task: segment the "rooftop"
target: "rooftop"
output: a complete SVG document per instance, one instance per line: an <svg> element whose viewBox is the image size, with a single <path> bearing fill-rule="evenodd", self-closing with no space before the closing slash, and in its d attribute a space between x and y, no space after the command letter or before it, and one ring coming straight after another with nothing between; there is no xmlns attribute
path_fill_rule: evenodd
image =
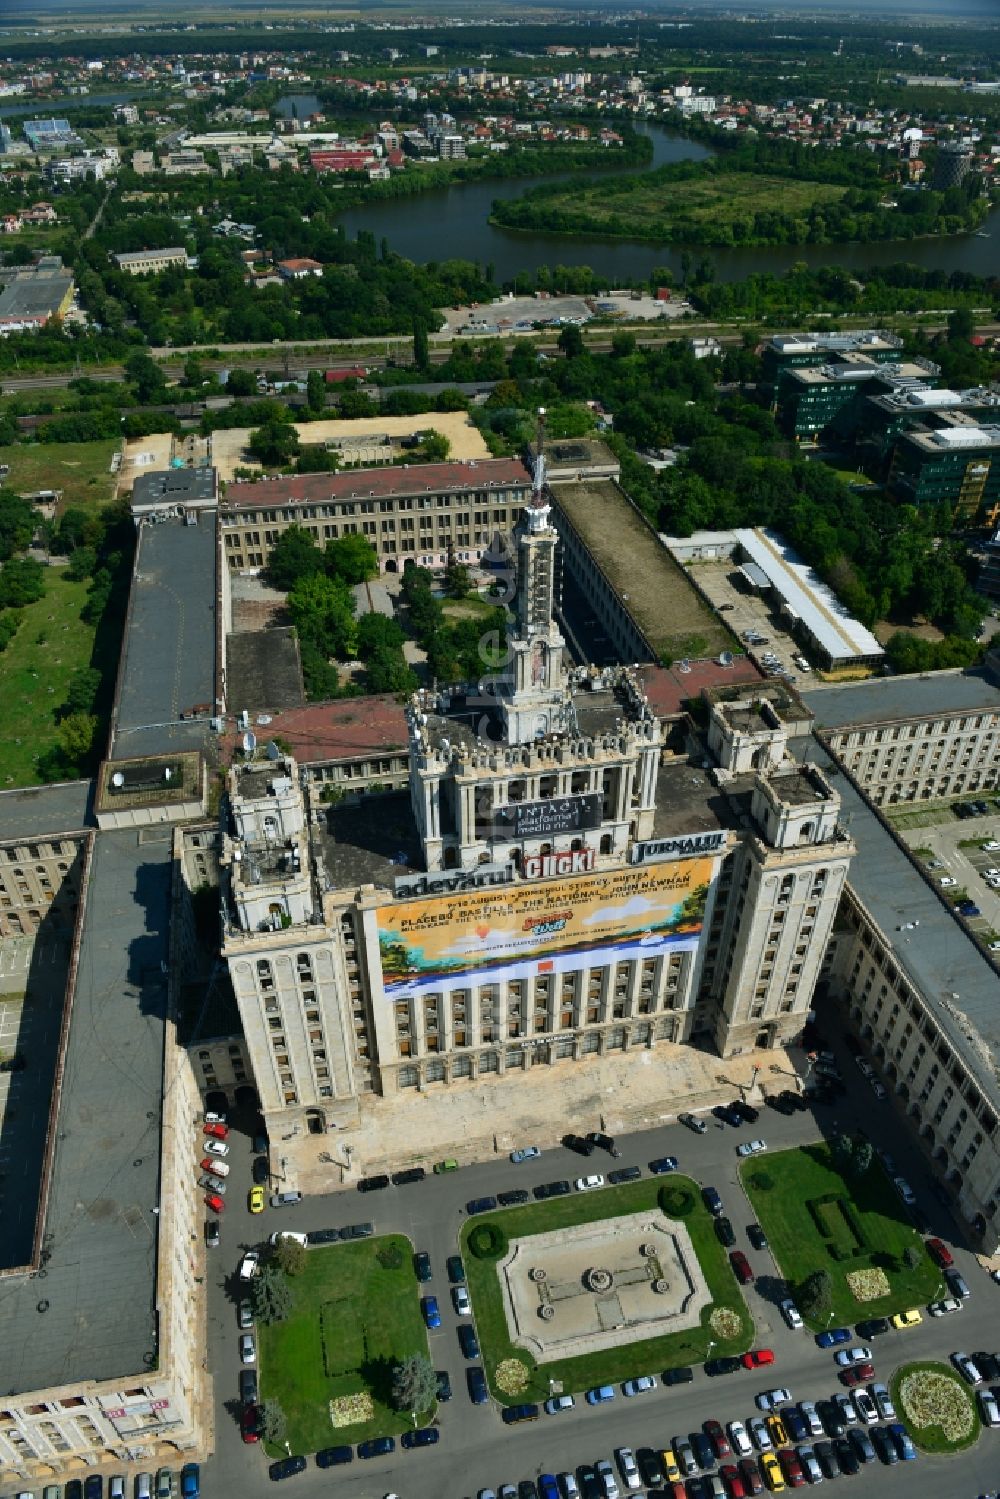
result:
<svg viewBox="0 0 1000 1499"><path fill-rule="evenodd" d="M342 473L276 477L247 483L232 483L227 491L226 505L242 509L252 507L326 502L331 500L362 499L435 493L461 489L484 490L495 487L530 486L530 476L524 464L518 459L486 459L473 461L437 463L347 471ZM386 420L379 418L373 424L380 430L384 430Z"/></svg>
<svg viewBox="0 0 1000 1499"><path fill-rule="evenodd" d="M227 638L226 698L233 711L255 712L299 708L305 700L297 635L293 627L231 633Z"/></svg>
<svg viewBox="0 0 1000 1499"><path fill-rule="evenodd" d="M724 790L717 786L708 772L692 760L680 758L661 765L658 774L653 836L657 838L690 835L733 827L737 820L729 801L729 787Z"/></svg>
<svg viewBox="0 0 1000 1499"><path fill-rule="evenodd" d="M170 829L100 833L96 840L82 925L81 947L66 1054L52 1182L44 1228L45 1281L9 1278L0 1285L0 1345L4 1350L4 1386L15 1393L142 1372L157 1356L155 1297L162 1081L167 992L163 966L167 960L172 846ZM110 1097L115 1101L113 1121L107 1112Z"/></svg>
<svg viewBox="0 0 1000 1499"><path fill-rule="evenodd" d="M863 682L825 687L801 688L801 696L814 713L817 729L839 729L845 726L884 723L916 717L927 717L988 709L1000 712L1000 690L979 671L943 671L918 675L879 677Z"/></svg>
<svg viewBox="0 0 1000 1499"><path fill-rule="evenodd" d="M652 710L660 718L675 717L683 711L685 703L698 697L706 690L759 684L763 680L757 668L748 657L735 653L732 663L724 666L719 660L707 659L691 661L686 672L678 666L666 667L648 664L639 667L638 674Z"/></svg>
<svg viewBox="0 0 1000 1499"><path fill-rule="evenodd" d="M329 888L354 888L370 883L392 892L396 876L423 871L424 863L420 842L412 812L409 791L368 796L356 804L344 804L322 808L320 824L313 830L314 850L323 861Z"/></svg>
<svg viewBox="0 0 1000 1499"><path fill-rule="evenodd" d="M814 351L821 352L845 352L851 350L881 350L902 348L902 342L897 336L878 330L859 330L855 332L839 334L774 335L770 341L774 350L781 354L794 354Z"/></svg>
<svg viewBox="0 0 1000 1499"><path fill-rule="evenodd" d="M997 974L941 898L909 860L846 775L838 775L836 783L841 800L840 822L846 825L858 849L850 869L849 883L891 943L896 959L923 997L957 1051L961 1053L987 1098L996 1098L1000 1052L1000 1007L997 1003ZM796 754L806 753L823 770L830 768L830 758L813 738L796 741ZM912 924L912 930L899 931L904 924Z"/></svg>
<svg viewBox="0 0 1000 1499"><path fill-rule="evenodd" d="M394 695L384 694L302 706L277 713L264 731L257 729L259 737L278 737L288 745L298 764L305 766L340 760L352 760L408 749L409 733L405 710ZM238 735L233 742L234 749L239 740Z"/></svg>
<svg viewBox="0 0 1000 1499"><path fill-rule="evenodd" d="M186 467L144 472L137 475L133 485L131 500L133 513L141 509L197 504L202 506L216 504L218 497L217 475L215 468L204 466L195 468Z"/></svg>
<svg viewBox="0 0 1000 1499"><path fill-rule="evenodd" d="M216 516L203 512L194 526L174 519L157 525L143 525L139 533L113 722L114 758L127 758L185 748L197 748L204 738L205 722L181 723L181 716L198 707L215 713L216 611Z"/></svg>
<svg viewBox="0 0 1000 1499"><path fill-rule="evenodd" d="M684 571L616 485L610 479L559 485L553 493L556 513L564 516L579 535L650 646L656 659L666 654L673 658L703 658L734 647L735 641L687 579Z"/></svg>
<svg viewBox="0 0 1000 1499"><path fill-rule="evenodd" d="M34 839L52 834L82 829L93 824L91 809L92 782L78 781L0 792L0 827L3 840Z"/></svg>
<svg viewBox="0 0 1000 1499"><path fill-rule="evenodd" d="M819 646L834 661L855 658L881 657L884 653L880 644L867 628L852 616L836 595L803 559L774 532L763 528L741 529L735 532L741 546L753 562L763 569L775 590L789 607L794 610Z"/></svg>
<svg viewBox="0 0 1000 1499"><path fill-rule="evenodd" d="M73 276L69 271L32 271L19 273L0 293L0 318L41 317L50 316L57 312L73 285Z"/></svg>

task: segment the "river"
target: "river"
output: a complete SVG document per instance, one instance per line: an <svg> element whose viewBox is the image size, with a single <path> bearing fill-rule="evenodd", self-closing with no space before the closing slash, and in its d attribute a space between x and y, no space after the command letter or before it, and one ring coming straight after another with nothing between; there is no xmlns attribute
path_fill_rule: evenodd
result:
<svg viewBox="0 0 1000 1499"><path fill-rule="evenodd" d="M537 178L474 182L431 191L417 196L380 201L348 211L341 219L350 237L366 229L379 241L385 237L392 249L417 263L459 257L494 266L497 283L512 280L518 272L556 264L587 265L606 276L610 285L648 276L654 266L668 266L679 274L682 247L592 236L568 236L509 230L487 222L493 200L515 197L538 183L571 180L574 174L561 173ZM850 270L902 262L949 271L959 269L979 275L995 275L1000 251L1000 207L985 220L986 238L971 234L922 240L710 250L690 246L698 258L708 255L720 281L740 280L755 272L781 272L800 262L812 266L841 266ZM653 140L653 159L645 171L668 162L704 159L712 153L702 144L669 133L661 125L639 125Z"/></svg>

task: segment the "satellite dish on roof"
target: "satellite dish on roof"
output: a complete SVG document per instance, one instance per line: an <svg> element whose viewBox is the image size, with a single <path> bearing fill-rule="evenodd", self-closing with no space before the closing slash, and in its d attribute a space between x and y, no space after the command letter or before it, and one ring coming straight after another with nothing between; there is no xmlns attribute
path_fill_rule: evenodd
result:
<svg viewBox="0 0 1000 1499"><path fill-rule="evenodd" d="M265 752L269 760L276 761L281 758L281 751L273 739L267 743Z"/></svg>
<svg viewBox="0 0 1000 1499"><path fill-rule="evenodd" d="M242 747L245 754L249 756L253 754L256 748L257 742L255 734L251 731L247 731L243 736L242 741Z"/></svg>
<svg viewBox="0 0 1000 1499"><path fill-rule="evenodd" d="M733 663L733 654L729 651L724 651L720 654L719 663L722 667L729 668Z"/></svg>
<svg viewBox="0 0 1000 1499"><path fill-rule="evenodd" d="M691 672L691 664L689 659L685 658L678 663L678 670L684 674Z"/></svg>
<svg viewBox="0 0 1000 1499"><path fill-rule="evenodd" d="M114 772L111 779L112 784L114 787L119 788L123 786L125 782L124 774L120 770Z"/></svg>

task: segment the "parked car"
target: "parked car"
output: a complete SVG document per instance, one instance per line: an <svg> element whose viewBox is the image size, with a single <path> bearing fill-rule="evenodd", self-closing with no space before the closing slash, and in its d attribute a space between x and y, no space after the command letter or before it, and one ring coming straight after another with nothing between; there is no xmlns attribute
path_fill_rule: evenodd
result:
<svg viewBox="0 0 1000 1499"><path fill-rule="evenodd" d="M426 1447L436 1444L440 1438L440 1433L437 1427L431 1426L405 1432L401 1437L401 1447L405 1450L412 1450Z"/></svg>
<svg viewBox="0 0 1000 1499"><path fill-rule="evenodd" d="M245 1252L241 1261L239 1269L239 1279L244 1282L250 1281L257 1272L259 1263L259 1251L254 1248Z"/></svg>
<svg viewBox="0 0 1000 1499"><path fill-rule="evenodd" d="M296 1205L303 1201L303 1194L299 1191L287 1191L272 1194L270 1198L270 1204L272 1208L279 1208Z"/></svg>
<svg viewBox="0 0 1000 1499"><path fill-rule="evenodd" d="M254 1337L252 1333L245 1333L240 1336L239 1344L240 1356L242 1364L252 1364L256 1362L256 1347Z"/></svg>
<svg viewBox="0 0 1000 1499"><path fill-rule="evenodd" d="M627 1397L633 1397L643 1393L654 1391L657 1387L657 1381L654 1375L642 1375L626 1381L622 1385L622 1393Z"/></svg>
<svg viewBox="0 0 1000 1499"><path fill-rule="evenodd" d="M742 1367L739 1357L733 1356L721 1356L706 1361L703 1367L707 1377L715 1377L739 1372Z"/></svg>
<svg viewBox="0 0 1000 1499"><path fill-rule="evenodd" d="M439 1402L445 1403L451 1400L453 1394L450 1376L447 1370L436 1370L436 1397Z"/></svg>
<svg viewBox="0 0 1000 1499"><path fill-rule="evenodd" d="M359 1192L366 1193L387 1188L390 1184L389 1174L381 1173L359 1179L356 1187Z"/></svg>
<svg viewBox="0 0 1000 1499"><path fill-rule="evenodd" d="M426 1169L420 1165L396 1171L391 1174L391 1184L398 1186L418 1183L424 1180L426 1176Z"/></svg>
<svg viewBox="0 0 1000 1499"><path fill-rule="evenodd" d="M640 1166L630 1166L623 1168L615 1168L608 1173L608 1183L616 1185L640 1180L642 1174Z"/></svg>
<svg viewBox="0 0 1000 1499"><path fill-rule="evenodd" d="M787 1403L792 1399L791 1393L786 1387L777 1387L759 1392L755 1399L755 1403L760 1411L767 1412Z"/></svg>
<svg viewBox="0 0 1000 1499"><path fill-rule="evenodd" d="M865 1363L848 1368L842 1369L839 1374L840 1381L847 1387L853 1387L870 1379L874 1376L874 1366L870 1363Z"/></svg>
<svg viewBox="0 0 1000 1499"><path fill-rule="evenodd" d="M851 1329L844 1327L838 1327L824 1330L815 1336L815 1341L818 1347L827 1348L849 1342L852 1336Z"/></svg>
<svg viewBox="0 0 1000 1499"><path fill-rule="evenodd" d="M223 1158L229 1155L230 1149L229 1145L224 1139L208 1138L204 1144L204 1149L207 1154Z"/></svg>
<svg viewBox="0 0 1000 1499"><path fill-rule="evenodd" d="M530 1201L530 1193L525 1189L512 1189L497 1193L497 1200L499 1205L505 1207L521 1205Z"/></svg>
<svg viewBox="0 0 1000 1499"><path fill-rule="evenodd" d="M255 1403L259 1400L257 1374L254 1368L241 1368L239 1376L239 1382L240 1398L243 1403Z"/></svg>
<svg viewBox="0 0 1000 1499"><path fill-rule="evenodd" d="M428 1295L421 1298L421 1308L425 1323L428 1329L433 1330L440 1328L442 1324L437 1300L435 1296Z"/></svg>
<svg viewBox="0 0 1000 1499"><path fill-rule="evenodd" d="M572 1190L569 1181L562 1180L540 1185L534 1188L534 1195L537 1200L546 1200L553 1197L567 1195Z"/></svg>
<svg viewBox="0 0 1000 1499"><path fill-rule="evenodd" d="M589 1132L586 1140L595 1148L603 1149L614 1157L620 1156L620 1152L613 1137L603 1132Z"/></svg>
<svg viewBox="0 0 1000 1499"><path fill-rule="evenodd" d="M683 1124L697 1134L704 1134L707 1130L707 1125L705 1121L699 1117L688 1112L678 1114L678 1121Z"/></svg>
<svg viewBox="0 0 1000 1499"><path fill-rule="evenodd" d="M600 1188L604 1186L604 1179L603 1175L597 1174L592 1174L575 1180L574 1185L575 1190L579 1192L583 1192Z"/></svg>
<svg viewBox="0 0 1000 1499"><path fill-rule="evenodd" d="M469 1323L460 1323L457 1330L458 1339L462 1353L467 1360L479 1359L481 1355L478 1340L474 1326Z"/></svg>
<svg viewBox="0 0 1000 1499"><path fill-rule="evenodd" d="M856 1345L850 1348L840 1350L835 1356L835 1362L841 1367L848 1367L868 1362L873 1358L872 1350L865 1346Z"/></svg>
<svg viewBox="0 0 1000 1499"><path fill-rule="evenodd" d="M768 1241L765 1233L759 1224L751 1223L747 1227L747 1233L748 1239L754 1249L762 1251L768 1248Z"/></svg>
<svg viewBox="0 0 1000 1499"><path fill-rule="evenodd" d="M531 1145L511 1151L510 1158L511 1162L517 1164L540 1157L541 1151L537 1145Z"/></svg>
<svg viewBox="0 0 1000 1499"><path fill-rule="evenodd" d="M927 1251L940 1268L947 1270L953 1266L954 1262L950 1251L939 1237L930 1237L924 1242Z"/></svg>
<svg viewBox="0 0 1000 1499"><path fill-rule="evenodd" d="M354 1449L348 1445L338 1445L318 1450L315 1455L316 1465L322 1469L349 1464L354 1461Z"/></svg>
<svg viewBox="0 0 1000 1499"><path fill-rule="evenodd" d="M754 1273L746 1256L741 1250L732 1250L729 1255L730 1264L737 1279L742 1286L752 1283L754 1279Z"/></svg>
<svg viewBox="0 0 1000 1499"><path fill-rule="evenodd" d="M215 1192L207 1192L204 1197L205 1205L213 1212L220 1215L224 1213L225 1209L225 1203L222 1197Z"/></svg>
<svg viewBox="0 0 1000 1499"><path fill-rule="evenodd" d="M459 1255L452 1255L447 1258L446 1263L446 1268L449 1281L454 1285L465 1280L464 1263Z"/></svg>
<svg viewBox="0 0 1000 1499"><path fill-rule="evenodd" d="M869 1392L878 1409L880 1419L884 1421L894 1421L896 1417L896 1411L886 1386L882 1383L873 1383L870 1387Z"/></svg>
<svg viewBox="0 0 1000 1499"><path fill-rule="evenodd" d="M584 1396L588 1405L596 1405L611 1402L615 1397L615 1388L611 1385L605 1385L589 1389Z"/></svg>
<svg viewBox="0 0 1000 1499"><path fill-rule="evenodd" d="M469 1396L473 1404L482 1405L487 1403L489 1397L487 1384L484 1372L480 1365L472 1365L467 1368L466 1374Z"/></svg>
<svg viewBox="0 0 1000 1499"><path fill-rule="evenodd" d="M248 1196L248 1207L251 1214L256 1215L263 1213L265 1206L265 1192L262 1186L257 1185L251 1187Z"/></svg>
<svg viewBox="0 0 1000 1499"><path fill-rule="evenodd" d="M779 1307L789 1328L793 1330L801 1330L803 1326L803 1319L792 1299L786 1298L779 1303Z"/></svg>
<svg viewBox="0 0 1000 1499"><path fill-rule="evenodd" d="M307 1464L304 1456L295 1455L284 1458L271 1464L268 1469L269 1478L273 1481L280 1481L289 1477L305 1471Z"/></svg>
<svg viewBox="0 0 1000 1499"><path fill-rule="evenodd" d="M208 1137L214 1138L223 1141L227 1139L229 1132L228 1126L224 1123L217 1121L204 1124L203 1129L203 1134Z"/></svg>
<svg viewBox="0 0 1000 1499"><path fill-rule="evenodd" d="M463 1283L452 1288L451 1295L456 1314L463 1316L471 1315L471 1302L467 1288Z"/></svg>
<svg viewBox="0 0 1000 1499"><path fill-rule="evenodd" d="M774 1363L775 1356L773 1350L765 1348L745 1352L741 1357L743 1367L749 1370L765 1367Z"/></svg>
<svg viewBox="0 0 1000 1499"><path fill-rule="evenodd" d="M321 1246L337 1242L341 1240L341 1230L334 1228L327 1228L307 1232L306 1237L307 1243L310 1247Z"/></svg>
<svg viewBox="0 0 1000 1499"><path fill-rule="evenodd" d="M495 1210L498 1204L496 1196L487 1196L471 1200L466 1204L466 1209L469 1216L473 1216Z"/></svg>
<svg viewBox="0 0 1000 1499"><path fill-rule="evenodd" d="M574 1151L579 1154L589 1157L592 1154L594 1147L589 1139L573 1134L568 1134L563 1137L562 1143L565 1147Z"/></svg>
<svg viewBox="0 0 1000 1499"><path fill-rule="evenodd" d="M916 1460L917 1452L908 1432L902 1423L896 1422L887 1427L895 1444L901 1460L906 1461Z"/></svg>
<svg viewBox="0 0 1000 1499"><path fill-rule="evenodd" d="M706 1207L713 1216L717 1217L721 1215L723 1211L723 1205L722 1200L717 1190L711 1186L704 1186L701 1193L703 1201Z"/></svg>
<svg viewBox="0 0 1000 1499"><path fill-rule="evenodd" d="M905 1330L920 1325L923 1319L919 1309L913 1308L891 1315L890 1320L891 1325L898 1330ZM871 1356L869 1349L869 1357Z"/></svg>
<svg viewBox="0 0 1000 1499"><path fill-rule="evenodd" d="M969 1355L961 1352L955 1352L950 1355L951 1361L957 1370L969 1384L976 1385L982 1382L983 1376L978 1366Z"/></svg>
<svg viewBox="0 0 1000 1499"><path fill-rule="evenodd" d="M575 1396L568 1394L550 1397L544 1404L544 1408L547 1414L553 1415L575 1408Z"/></svg>
<svg viewBox="0 0 1000 1499"><path fill-rule="evenodd" d="M270 1235L269 1244L273 1247L277 1247L284 1239L293 1242L303 1248L308 1247L308 1236L303 1232L285 1230L276 1232Z"/></svg>
<svg viewBox="0 0 1000 1499"><path fill-rule="evenodd" d="M864 1320L856 1325L855 1331L857 1336L866 1340L882 1335L890 1330L889 1320L883 1317Z"/></svg>
<svg viewBox="0 0 1000 1499"><path fill-rule="evenodd" d="M649 1169L652 1174L664 1174L676 1171L678 1164L678 1159L674 1156L665 1156L653 1160L649 1162Z"/></svg>
<svg viewBox="0 0 1000 1499"><path fill-rule="evenodd" d="M358 1457L362 1459L371 1459L375 1457L388 1455L395 1451L395 1441L393 1437L380 1436L369 1439L358 1446L357 1451Z"/></svg>
<svg viewBox="0 0 1000 1499"><path fill-rule="evenodd" d="M209 1248L215 1248L219 1247L221 1241L220 1226L217 1220L211 1219L206 1221L205 1226L205 1234L206 1246Z"/></svg>
<svg viewBox="0 0 1000 1499"><path fill-rule="evenodd" d="M735 1234L731 1222L727 1216L716 1217L714 1227L717 1238L724 1248L731 1248L735 1243Z"/></svg>
<svg viewBox="0 0 1000 1499"><path fill-rule="evenodd" d="M737 1148L737 1152L738 1156L743 1158L758 1155L767 1151L767 1143L762 1139L758 1139L742 1142Z"/></svg>
<svg viewBox="0 0 1000 1499"><path fill-rule="evenodd" d="M501 1419L507 1424L518 1424L522 1422L538 1420L541 1408L536 1404L526 1402L502 1408Z"/></svg>
<svg viewBox="0 0 1000 1499"><path fill-rule="evenodd" d="M929 1304L927 1310L931 1317L940 1317L960 1312L963 1308L963 1302L953 1296Z"/></svg>
<svg viewBox="0 0 1000 1499"><path fill-rule="evenodd" d="M370 1237L374 1234L374 1226L370 1221L346 1226L340 1230L340 1236L342 1240L355 1240Z"/></svg>

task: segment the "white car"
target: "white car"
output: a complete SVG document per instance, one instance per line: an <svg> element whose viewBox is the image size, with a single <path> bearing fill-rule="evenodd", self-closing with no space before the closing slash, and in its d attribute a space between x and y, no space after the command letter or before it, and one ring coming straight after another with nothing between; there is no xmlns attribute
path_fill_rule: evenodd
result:
<svg viewBox="0 0 1000 1499"><path fill-rule="evenodd" d="M859 1389L854 1392L854 1399L855 1405L863 1421L868 1425L878 1424L879 1414L874 1400L867 1390Z"/></svg>
<svg viewBox="0 0 1000 1499"><path fill-rule="evenodd" d="M790 1390L784 1387L777 1387L770 1390L760 1392L755 1398L755 1402L758 1408L763 1411L770 1411L783 1404L790 1402L792 1398Z"/></svg>
<svg viewBox="0 0 1000 1499"><path fill-rule="evenodd" d="M463 1316L471 1315L471 1303L467 1287L463 1284L452 1287L452 1299L456 1313Z"/></svg>
<svg viewBox="0 0 1000 1499"><path fill-rule="evenodd" d="M580 1490L575 1475L568 1471L557 1474L561 1492L565 1499L580 1499Z"/></svg>
<svg viewBox="0 0 1000 1499"><path fill-rule="evenodd" d="M943 888L949 888L957 886L957 879L949 875L938 876L938 884Z"/></svg>
<svg viewBox="0 0 1000 1499"><path fill-rule="evenodd" d="M210 1124L214 1123L227 1124L227 1115L224 1113L210 1111L204 1114L204 1122Z"/></svg>
<svg viewBox="0 0 1000 1499"><path fill-rule="evenodd" d="M230 1146L224 1141L213 1139L208 1139L204 1145L206 1153L224 1158L229 1155Z"/></svg>
<svg viewBox="0 0 1000 1499"><path fill-rule="evenodd" d="M284 1230L273 1233L269 1238L269 1242L272 1247L277 1246L281 1240L285 1239L290 1240L298 1244L303 1248L308 1247L308 1235L302 1232Z"/></svg>
<svg viewBox="0 0 1000 1499"><path fill-rule="evenodd" d="M256 1360L256 1353L255 1340L253 1334L249 1333L245 1333L241 1335L239 1342L241 1362L245 1365L253 1364Z"/></svg>
<svg viewBox="0 0 1000 1499"><path fill-rule="evenodd" d="M977 1397L983 1424L989 1427L995 1427L1000 1426L1000 1407L995 1396L991 1390L983 1389L978 1392Z"/></svg>
<svg viewBox="0 0 1000 1499"><path fill-rule="evenodd" d="M259 1263L259 1251L252 1249L245 1253L240 1264L239 1273L239 1280L246 1282L251 1281L257 1272Z"/></svg>
<svg viewBox="0 0 1000 1499"><path fill-rule="evenodd" d="M858 1345L853 1347L839 1350L835 1355L835 1362L842 1367L847 1367L872 1361L873 1356L872 1349L863 1345Z"/></svg>
<svg viewBox="0 0 1000 1499"><path fill-rule="evenodd" d="M582 1192L604 1187L604 1176L599 1174L595 1174L576 1179L574 1184L577 1191Z"/></svg>
<svg viewBox="0 0 1000 1499"><path fill-rule="evenodd" d="M611 1464L607 1459L600 1459L595 1465L595 1473L598 1481L602 1486L604 1499L618 1499L620 1494Z"/></svg>
<svg viewBox="0 0 1000 1499"><path fill-rule="evenodd" d="M850 1395L845 1392L836 1392L832 1398L832 1403L837 1409L843 1421L848 1425L856 1425L859 1418L853 1401Z"/></svg>
<svg viewBox="0 0 1000 1499"><path fill-rule="evenodd" d="M962 1352L955 1352L951 1354L951 1361L956 1368L968 1382L973 1385L981 1383L983 1377L978 1367L970 1356Z"/></svg>
<svg viewBox="0 0 1000 1499"><path fill-rule="evenodd" d="M229 1175L231 1167L226 1161L208 1157L206 1157L202 1163L203 1168L211 1173L215 1177L220 1178L225 1178Z"/></svg>
<svg viewBox="0 0 1000 1499"><path fill-rule="evenodd" d="M894 1422L897 1418L894 1405L884 1384L876 1382L869 1385L868 1389L878 1408L880 1417L884 1421Z"/></svg>
<svg viewBox="0 0 1000 1499"><path fill-rule="evenodd" d="M803 1327L803 1320L799 1311L791 1299L785 1299L778 1304L789 1328L800 1331Z"/></svg>
<svg viewBox="0 0 1000 1499"><path fill-rule="evenodd" d="M544 1407L547 1414L555 1414L575 1408L575 1398L571 1395L564 1394L552 1397L545 1401Z"/></svg>
<svg viewBox="0 0 1000 1499"><path fill-rule="evenodd" d="M815 1404L811 1401L799 1401L799 1409L809 1428L811 1436L821 1437L824 1433L822 1422L817 1412Z"/></svg>
<svg viewBox="0 0 1000 1499"><path fill-rule="evenodd" d="M747 1428L758 1451L762 1453L772 1450L773 1445L764 1419L758 1415L748 1420Z"/></svg>
<svg viewBox="0 0 1000 1499"><path fill-rule="evenodd" d="M765 1152L767 1148L766 1142L762 1139L754 1139L740 1144L737 1148L737 1154L741 1157L747 1157L759 1154Z"/></svg>
<svg viewBox="0 0 1000 1499"><path fill-rule="evenodd" d="M735 1420L728 1423L727 1430L733 1450L739 1458L752 1455L753 1448L745 1426L740 1420Z"/></svg>
<svg viewBox="0 0 1000 1499"><path fill-rule="evenodd" d="M627 1490L635 1490L641 1488L641 1479L633 1452L630 1447L623 1447L615 1450L614 1455Z"/></svg>
<svg viewBox="0 0 1000 1499"><path fill-rule="evenodd" d="M624 1382L622 1386L622 1393L628 1397L655 1390L657 1386L657 1381L654 1375L644 1375Z"/></svg>
<svg viewBox="0 0 1000 1499"><path fill-rule="evenodd" d="M932 1317L940 1317L963 1311L963 1302L957 1298L949 1297L929 1304L928 1311Z"/></svg>
<svg viewBox="0 0 1000 1499"><path fill-rule="evenodd" d="M988 840L980 845L981 851L994 852L1000 851L1000 841L994 840Z"/></svg>
<svg viewBox="0 0 1000 1499"><path fill-rule="evenodd" d="M894 1177L894 1184L898 1193L906 1206L914 1206L916 1202L916 1196L909 1184L901 1177Z"/></svg>

